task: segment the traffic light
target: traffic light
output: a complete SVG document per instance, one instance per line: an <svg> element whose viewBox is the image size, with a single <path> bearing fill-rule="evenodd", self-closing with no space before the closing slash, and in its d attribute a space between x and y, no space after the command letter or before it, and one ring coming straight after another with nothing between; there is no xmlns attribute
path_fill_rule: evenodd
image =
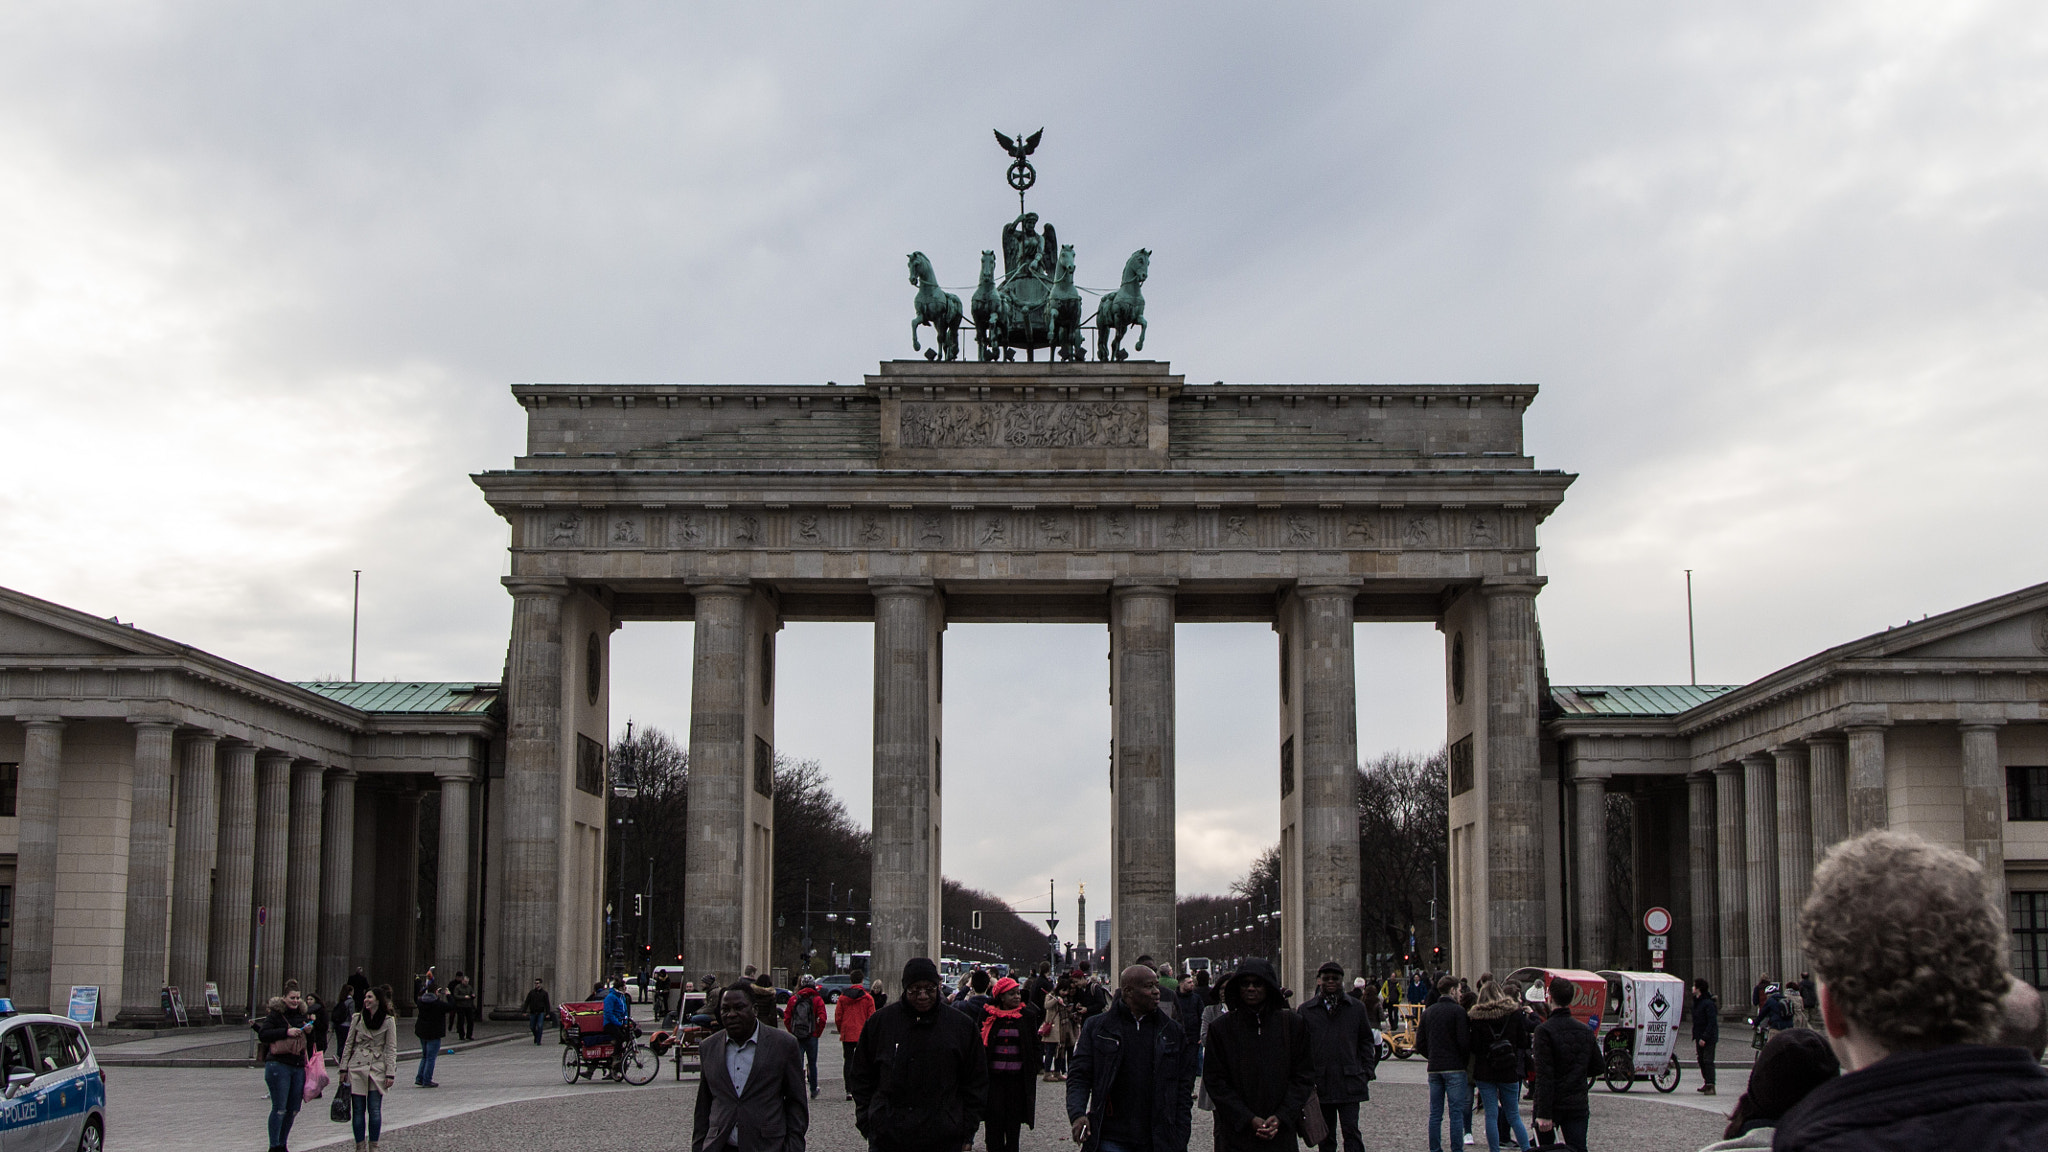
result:
<svg viewBox="0 0 2048 1152"><path fill-rule="evenodd" d="M1444 956L1444 952L1442 946L1437 946L1432 949L1432 954L1433 962L1439 966L1441 966Z"/></svg>

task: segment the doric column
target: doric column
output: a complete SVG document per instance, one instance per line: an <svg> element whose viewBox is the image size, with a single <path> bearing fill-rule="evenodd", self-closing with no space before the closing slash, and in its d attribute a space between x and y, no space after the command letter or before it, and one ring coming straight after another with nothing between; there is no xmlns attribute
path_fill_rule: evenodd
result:
<svg viewBox="0 0 2048 1152"><path fill-rule="evenodd" d="M323 860L323 766L313 761L299 761L291 765L289 847L283 926L283 964L278 977L298 979L303 990L319 990L324 998L333 994L320 982L319 945L321 930L321 868Z"/></svg>
<svg viewBox="0 0 2048 1152"><path fill-rule="evenodd" d="M289 866L288 844L291 825L291 771L293 758L290 754L267 749L257 756L257 816L255 830L254 905L267 910L267 922L259 932L258 973L255 1007L260 1007L269 997L280 994L283 980L297 974L284 972Z"/></svg>
<svg viewBox="0 0 2048 1152"><path fill-rule="evenodd" d="M1813 857L1816 864L1834 844L1845 838L1848 826L1846 760L1846 741L1839 735L1825 734L1808 739L1809 787L1813 833Z"/></svg>
<svg viewBox="0 0 2048 1152"><path fill-rule="evenodd" d="M320 928L317 965L319 990L324 999L333 997L352 969L351 922L354 872L355 772L341 767L326 774L320 866Z"/></svg>
<svg viewBox="0 0 2048 1152"><path fill-rule="evenodd" d="M163 1023L160 990L167 976L168 885L173 757L175 725L167 721L139 720L133 722L135 738L127 885L125 903L121 1000L115 1022L124 1026L153 1027Z"/></svg>
<svg viewBox="0 0 2048 1152"><path fill-rule="evenodd" d="M1175 905L1174 582L1145 583L1120 581L1111 594L1110 622L1112 737L1112 968L1129 965L1138 955L1150 955L1159 963L1172 963L1177 944Z"/></svg>
<svg viewBox="0 0 2048 1152"><path fill-rule="evenodd" d="M217 764L218 736L203 732L185 742L177 789L177 827L173 889L169 978L187 1004L198 1004L203 1015L203 983L207 980L211 930L211 894L217 857L218 811Z"/></svg>
<svg viewBox="0 0 2048 1152"><path fill-rule="evenodd" d="M872 973L893 983L899 979L905 961L916 956L937 957L939 926L940 845L937 832L941 786L937 740L937 648L944 608L930 582L884 580L871 582L875 601L872 907L871 923Z"/></svg>
<svg viewBox="0 0 2048 1152"><path fill-rule="evenodd" d="M1609 882L1606 825L1606 777L1582 776L1573 780L1577 895L1576 966L1583 969L1607 968L1609 931Z"/></svg>
<svg viewBox="0 0 2048 1152"><path fill-rule="evenodd" d="M705 584L691 588L695 601L694 647L689 752L684 949L686 970L725 976L742 970L747 824L744 793L749 786L746 734L747 601L753 592L743 584ZM880 741L880 716L878 711L876 740ZM876 858L880 855L878 824Z"/></svg>
<svg viewBox="0 0 2048 1152"><path fill-rule="evenodd" d="M26 743L17 783L18 847L14 897L11 990L18 1011L43 1012L52 1009L51 964L55 918L59 799L64 721L55 717L22 717Z"/></svg>
<svg viewBox="0 0 2048 1152"><path fill-rule="evenodd" d="M1780 931L1776 804L1775 759L1766 753L1752 753L1742 759L1744 779L1744 855L1749 911L1747 929L1750 960L1763 971L1780 980L1784 978L1779 940Z"/></svg>
<svg viewBox="0 0 2048 1152"><path fill-rule="evenodd" d="M1693 975L1706 977L1717 994L1723 992L1724 978L1720 971L1719 910L1717 892L1717 861L1715 791L1714 778L1710 773L1695 773L1687 776L1687 857L1689 869Z"/></svg>
<svg viewBox="0 0 2048 1152"><path fill-rule="evenodd" d="M350 975L357 966L373 967L377 948L376 913L380 900L380 878L389 873L389 864L379 855L380 813L386 793L370 786L371 777L360 779L356 798L353 831L348 961ZM509 974L501 974L509 982Z"/></svg>
<svg viewBox="0 0 2048 1152"><path fill-rule="evenodd" d="M1714 768L1716 807L1716 854L1718 870L1717 890L1719 914L1720 975L1724 996L1732 996L1737 988L1747 989L1755 976L1749 945L1749 911L1745 840L1745 807L1743 767L1740 763L1724 763Z"/></svg>
<svg viewBox="0 0 2048 1152"><path fill-rule="evenodd" d="M505 582L515 600L508 666L504 823L502 850L497 998L500 1006L516 1006L534 978L541 978L555 988L559 918L560 826L562 817L563 705L563 616L568 587L565 580L545 581L507 578ZM357 908L364 909L360 887Z"/></svg>
<svg viewBox="0 0 2048 1152"><path fill-rule="evenodd" d="M1357 582L1297 585L1302 708L1299 765L1301 797L1302 956L1288 958L1290 970L1309 976L1323 963L1335 959L1349 975L1362 972L1360 909L1361 872L1358 817L1354 605L1359 589ZM1168 839L1167 898L1171 907L1174 857ZM1171 834L1172 773L1170 763L1167 784L1169 838Z"/></svg>
<svg viewBox="0 0 2048 1152"><path fill-rule="evenodd" d="M1846 726L1848 746L1848 833L1852 836L1868 830L1889 828L1889 804L1886 763L1886 723L1859 723Z"/></svg>
<svg viewBox="0 0 2048 1152"><path fill-rule="evenodd" d="M1487 778L1487 843L1485 847L1489 898L1489 966L1498 973L1545 962L1545 909L1540 841L1539 682L1534 598L1540 589L1539 583L1483 584L1487 613L1487 688L1485 753Z"/></svg>
<svg viewBox="0 0 2048 1152"><path fill-rule="evenodd" d="M378 854L380 861L376 904L373 910L373 947L370 954L370 971L411 973L419 968L419 869L421 792L406 777L407 786L381 796L384 812L378 822ZM398 1000L408 1008L416 1002L411 986L393 981ZM436 973L443 980L451 974Z"/></svg>
<svg viewBox="0 0 2048 1152"><path fill-rule="evenodd" d="M2003 824L2006 813L2005 780L1999 754L1998 731L2002 721L1967 720L1959 725L1962 759L1963 811L1963 850L1984 869L1986 889L2002 915L2008 912L2003 857Z"/></svg>
<svg viewBox="0 0 2048 1152"><path fill-rule="evenodd" d="M224 743L220 751L219 831L211 909L210 941L206 978L218 983L225 1018L242 1018L250 1008L251 930L255 890L256 750L251 744ZM203 988L186 990L187 1005L202 1004ZM258 988L259 1003L264 991Z"/></svg>
<svg viewBox="0 0 2048 1152"><path fill-rule="evenodd" d="M1798 919L1810 886L1815 858L1810 803L1810 780L1806 747L1795 743L1771 747L1775 773L1776 825L1779 917L1778 944L1784 979L1793 979L1805 969L1805 959L1799 940Z"/></svg>
<svg viewBox="0 0 2048 1152"><path fill-rule="evenodd" d="M471 778L464 773L439 776L440 790L436 931L434 950L438 973L444 980L452 980L455 973L467 969L469 911Z"/></svg>

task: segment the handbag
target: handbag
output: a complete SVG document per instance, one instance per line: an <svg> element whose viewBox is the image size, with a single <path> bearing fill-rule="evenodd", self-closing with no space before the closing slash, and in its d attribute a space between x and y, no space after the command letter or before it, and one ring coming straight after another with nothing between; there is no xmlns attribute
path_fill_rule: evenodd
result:
<svg viewBox="0 0 2048 1152"><path fill-rule="evenodd" d="M1313 1088L1304 1104L1300 1118L1299 1127L1304 1142L1310 1145L1319 1145L1329 1138L1329 1128L1324 1116L1318 1092Z"/></svg>
<svg viewBox="0 0 2048 1152"><path fill-rule="evenodd" d="M306 1038L302 1035L295 1037L288 1037L270 1043L267 1050L269 1055L304 1055L307 1049Z"/></svg>
<svg viewBox="0 0 2048 1152"><path fill-rule="evenodd" d="M350 1080L344 1073L339 1080L336 1094L329 1110L330 1120L337 1123L348 1123L351 1118L351 1095Z"/></svg>

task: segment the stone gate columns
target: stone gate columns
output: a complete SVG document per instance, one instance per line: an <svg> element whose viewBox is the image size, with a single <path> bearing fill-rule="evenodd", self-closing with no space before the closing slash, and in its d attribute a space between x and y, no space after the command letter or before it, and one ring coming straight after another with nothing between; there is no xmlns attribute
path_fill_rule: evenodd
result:
<svg viewBox="0 0 2048 1152"><path fill-rule="evenodd" d="M23 718L26 744L17 782L17 805L19 836L14 898L11 990L18 1010L26 1012L50 1011L52 1005L50 983L55 924L59 797L64 721L55 717Z"/></svg>
<svg viewBox="0 0 2048 1152"><path fill-rule="evenodd" d="M1577 928L1575 965L1586 970L1607 967L1610 936L1608 846L1606 830L1606 777L1582 776L1573 780Z"/></svg>
<svg viewBox="0 0 2048 1152"><path fill-rule="evenodd" d="M1540 685L1534 603L1540 581L1482 585L1486 601L1486 702L1485 755L1488 844L1486 849L1489 914L1489 967L1498 973L1545 962L1545 914L1544 877L1539 828L1541 821L1539 739Z"/></svg>
<svg viewBox="0 0 2048 1152"><path fill-rule="evenodd" d="M267 750L256 756L256 799L254 904L266 910L267 923L260 927L257 955L259 977L252 1008L260 1008L269 997L280 994L283 980L294 974L283 972L285 949L289 871L289 835L291 828L291 754Z"/></svg>
<svg viewBox="0 0 2048 1152"><path fill-rule="evenodd" d="M1808 738L1809 784L1813 838L1813 859L1816 864L1834 844L1846 837L1848 825L1845 741L1839 736L1822 735Z"/></svg>
<svg viewBox="0 0 2048 1152"><path fill-rule="evenodd" d="M348 769L338 769L326 775L320 860L320 894L318 960L318 987L323 997L330 997L352 970L351 918L354 877L355 797L356 772Z"/></svg>
<svg viewBox="0 0 2048 1152"><path fill-rule="evenodd" d="M1311 988L1316 967L1335 959L1350 976L1361 973L1360 884L1354 622L1354 602L1362 580L1297 585L1292 600L1293 645L1299 671L1299 713L1289 718L1296 721L1299 810L1297 816L1299 859L1294 868L1300 892L1298 936L1283 922L1283 932L1299 946L1286 955L1286 976L1298 980L1294 987Z"/></svg>
<svg viewBox="0 0 2048 1152"><path fill-rule="evenodd" d="M284 958L280 976L297 979L305 990L320 989L324 998L333 994L327 985L319 982L319 955L321 891L320 870L323 864L323 767L313 761L298 761L291 767L289 842L283 938Z"/></svg>
<svg viewBox="0 0 2048 1152"><path fill-rule="evenodd" d="M1783 980L1780 934L1775 763L1771 756L1759 753L1743 757L1744 825L1744 857L1749 909L1748 924L1749 956L1754 965L1777 980Z"/></svg>
<svg viewBox="0 0 2048 1152"><path fill-rule="evenodd" d="M1687 777L1687 833L1690 897L1690 925L1693 962L1698 974L1706 976L1717 993L1723 993L1726 978L1718 969L1716 962L1721 956L1717 891L1717 847L1714 776L1707 773L1695 773Z"/></svg>
<svg viewBox="0 0 2048 1152"><path fill-rule="evenodd" d="M439 833L437 863L436 918L434 952L438 975L444 980L452 980L456 972L466 970L470 866L471 860L470 837L471 778L465 774L440 775Z"/></svg>
<svg viewBox="0 0 2048 1152"><path fill-rule="evenodd" d="M211 928L211 893L217 854L218 816L217 767L218 736L202 732L185 743L177 787L177 832L170 949L170 983L186 997L198 997L207 978Z"/></svg>
<svg viewBox="0 0 2048 1152"><path fill-rule="evenodd" d="M2006 812L2004 772L1999 760L1998 731L2002 722L1966 720L1960 724L1963 796L1963 850L1984 868L1986 889L2002 915L2008 911L2003 855L2003 823Z"/></svg>
<svg viewBox="0 0 2048 1152"><path fill-rule="evenodd" d="M1110 617L1112 743L1112 971L1119 971L1141 955L1151 955L1156 963L1172 963L1176 951L1174 781L1175 768L1174 581L1119 579L1112 591Z"/></svg>
<svg viewBox="0 0 2048 1152"><path fill-rule="evenodd" d="M895 984L907 959L918 956L937 958L939 945L941 762L940 725L940 649L943 626L943 603L929 580L874 578L875 630L871 959L873 974Z"/></svg>
<svg viewBox="0 0 2048 1152"><path fill-rule="evenodd" d="M1814 858L1809 766L1805 746L1786 743L1769 749L1774 761L1778 860L1779 953L1784 973L1772 973L1784 979L1795 979L1806 966L1799 938L1798 922L1803 903L1810 889Z"/></svg>
<svg viewBox="0 0 2048 1152"><path fill-rule="evenodd" d="M369 780L358 780L352 854L354 866L349 881L351 888L348 947L350 974L356 966L371 966L376 944L375 911L379 901L379 871L382 864L377 848L384 792L367 786ZM500 986L515 979L511 973L501 973Z"/></svg>
<svg viewBox="0 0 2048 1152"><path fill-rule="evenodd" d="M162 1023L160 986L166 982L170 827L175 724L164 721L134 721L135 739L127 886L125 900L121 1001L115 1022L125 1026L154 1026Z"/></svg>
<svg viewBox="0 0 2048 1152"><path fill-rule="evenodd" d="M772 805L773 779L772 716L774 611L770 600L746 583L692 582L695 616L688 794L689 811L684 909L684 953L687 970L725 975L740 972L745 964L768 967L768 933L772 918Z"/></svg>
<svg viewBox="0 0 2048 1152"><path fill-rule="evenodd" d="M1757 973L1752 968L1750 947L1748 887L1745 839L1746 820L1743 771L1741 763L1728 763L1715 767L1716 853L1718 867L1717 902L1719 911L1720 973L1724 997L1737 988L1747 988Z"/></svg>
<svg viewBox="0 0 2048 1152"><path fill-rule="evenodd" d="M255 860L256 785L255 778L255 747L244 743L227 743L220 750L219 828L210 914L209 946L204 978L218 983L224 1015L229 1018L242 1017L248 1010ZM182 989L189 1009L195 1004L204 1013L201 984Z"/></svg>
<svg viewBox="0 0 2048 1152"><path fill-rule="evenodd" d="M500 1006L516 1006L536 976L556 987L563 792L564 620L567 580L506 579L514 604L506 693L508 705L499 947L495 999ZM358 921L357 952L367 958L368 931L364 919L370 896L359 886L355 892ZM368 860L359 838L355 859Z"/></svg>
<svg viewBox="0 0 2048 1152"><path fill-rule="evenodd" d="M1848 792L1849 834L1853 836L1865 831L1889 827L1889 802L1887 786L1885 721L1846 725L1848 744Z"/></svg>

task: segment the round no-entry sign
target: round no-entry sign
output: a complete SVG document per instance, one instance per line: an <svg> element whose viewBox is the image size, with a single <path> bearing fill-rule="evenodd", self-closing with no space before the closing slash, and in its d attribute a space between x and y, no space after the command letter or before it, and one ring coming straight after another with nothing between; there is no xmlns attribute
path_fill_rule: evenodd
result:
<svg viewBox="0 0 2048 1152"><path fill-rule="evenodd" d="M1661 907L1653 907L1646 912L1644 918L1644 925L1647 932L1653 935L1663 935L1668 933L1674 921L1669 911Z"/></svg>

